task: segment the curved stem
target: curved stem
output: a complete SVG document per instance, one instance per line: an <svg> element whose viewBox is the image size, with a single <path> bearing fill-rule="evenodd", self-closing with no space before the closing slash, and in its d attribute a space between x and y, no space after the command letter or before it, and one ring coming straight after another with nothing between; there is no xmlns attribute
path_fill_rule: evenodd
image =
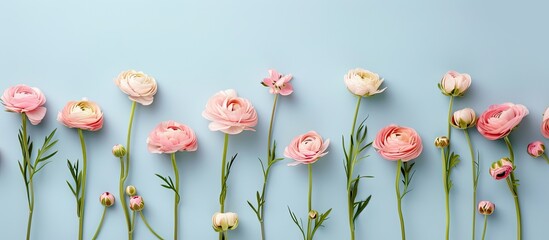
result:
<svg viewBox="0 0 549 240"><path fill-rule="evenodd" d="M312 164L308 164L308 179L309 183L308 192L308 214L307 235L307 240L312 240L311 225L311 217L309 217L309 213L311 212L312 208L312 184L313 186L312 177Z"/></svg>
<svg viewBox="0 0 549 240"><path fill-rule="evenodd" d="M472 211L472 240L476 239L475 238L476 220L476 202L478 178L477 173L477 168L478 164L475 159L473 148L469 134L467 129L464 129L465 136L470 150L472 169L473 194L472 203L473 204Z"/></svg>
<svg viewBox="0 0 549 240"><path fill-rule="evenodd" d="M163 238L156 233L149 224L146 219L143 213L141 212L143 211L139 211L139 213L141 217L141 218L145 224L152 234L156 236L158 239L163 240Z"/></svg>
<svg viewBox="0 0 549 240"><path fill-rule="evenodd" d="M130 117L128 127L126 147L127 152L126 155L126 165L125 174L123 180L125 181L127 178L129 174L130 163L131 137L131 133L133 122L136 106L137 105L135 101L133 101L131 107Z"/></svg>
<svg viewBox="0 0 549 240"><path fill-rule="evenodd" d="M107 207L105 206L101 217L100 222L92 239L93 240L97 239L97 237L99 233L103 223L104 219L104 218L106 214Z"/></svg>
<svg viewBox="0 0 549 240"><path fill-rule="evenodd" d="M514 164L514 152L512 148L512 145L507 135L505 138L504 136L504 140L509 151L510 157L511 162Z"/></svg>
<svg viewBox="0 0 549 240"><path fill-rule="evenodd" d="M517 227L517 240L520 240L522 236L521 232L521 214L517 186L514 184L519 180L516 180L514 173L515 172L511 172L511 174L506 179L508 186L510 190L513 195L515 204ZM512 145L507 135L504 139L504 140L508 148L510 156L510 159L514 166L515 163L514 160L514 153L512 147Z"/></svg>
<svg viewBox="0 0 549 240"><path fill-rule="evenodd" d="M125 194L124 183L125 170L123 157L120 157L120 171L119 192L119 196L121 203L122 208L124 213L127 225L128 231L128 239L132 240L132 232L131 230L132 228L129 213L127 206L127 202Z"/></svg>
<svg viewBox="0 0 549 240"><path fill-rule="evenodd" d="M518 195L515 195L514 198L516 214L517 228L517 240L521 240L522 236L521 232L521 214L519 200Z"/></svg>
<svg viewBox="0 0 549 240"><path fill-rule="evenodd" d="M120 158L121 162L121 172L119 186L120 197L122 202L122 206L126 221L128 230L128 239L131 240L133 237L132 224L130 220L129 212L128 207L124 193L124 188L126 179L127 179L129 174L131 142L131 133L133 122L136 107L136 103L137 102L133 101L131 106L130 117L128 127L126 145L126 163L124 164L123 160L124 159Z"/></svg>
<svg viewBox="0 0 549 240"><path fill-rule="evenodd" d="M80 213L79 218L79 228L78 239L81 240L83 239L83 227L85 202L86 184L87 163L87 159L86 148L85 142L82 129L78 129L78 132L81 144L83 159L83 166L81 184L81 196L79 201L80 205L80 210L79 208Z"/></svg>
<svg viewBox="0 0 549 240"><path fill-rule="evenodd" d="M402 240L406 239L405 233L405 229L404 220L401 207L401 201L402 199L400 191L400 177L401 173L402 161L398 160L397 164L396 173L395 188L397 200L397 207L400 221L400 225Z"/></svg>
<svg viewBox="0 0 549 240"><path fill-rule="evenodd" d="M268 156L269 163L270 165L271 157L271 147L272 135L273 125L275 117L276 105L277 107L278 94L275 94L274 99L273 105L271 113L271 117L269 126L268 135L268 147L267 145L268 153L267 157Z"/></svg>
<svg viewBox="0 0 549 240"><path fill-rule="evenodd" d="M484 226L482 236L482 240L486 239L485 238L486 231L487 227L487 215L484 215Z"/></svg>
<svg viewBox="0 0 549 240"><path fill-rule="evenodd" d="M29 143L28 144L27 123L27 117L25 113L21 113L22 128L22 132L23 156L24 165L26 173L24 177L26 188L27 197L29 210L28 218L27 227L26 239L29 240L31 235L32 221L33 217L34 203L33 175L34 169L31 164L30 159L30 155L28 147ZM27 179L28 176L28 181Z"/></svg>
<svg viewBox="0 0 549 240"><path fill-rule="evenodd" d="M176 181L175 186L175 190L176 192L174 202L174 240L178 239L178 208L180 200L179 189L179 181L180 183L179 176L179 171L177 167L176 162L175 153L171 153L171 159L174 171Z"/></svg>

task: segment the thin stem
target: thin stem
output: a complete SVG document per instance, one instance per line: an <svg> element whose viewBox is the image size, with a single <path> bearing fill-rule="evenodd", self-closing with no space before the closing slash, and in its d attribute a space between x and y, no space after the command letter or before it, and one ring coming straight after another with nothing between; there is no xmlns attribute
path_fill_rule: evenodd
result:
<svg viewBox="0 0 549 240"><path fill-rule="evenodd" d="M512 145L507 135L505 138L504 136L504 140L509 151L510 157L511 162L514 164L514 152L512 148Z"/></svg>
<svg viewBox="0 0 549 240"><path fill-rule="evenodd" d="M278 94L275 94L274 99L273 105L271 113L271 117L269 126L268 135L268 144L267 148L268 152L268 160L271 161L271 147L272 135L273 125L275 117L276 105L277 107ZM269 163L270 165L270 162Z"/></svg>
<svg viewBox="0 0 549 240"><path fill-rule="evenodd" d="M225 208L226 188L226 183L225 179L226 171L226 163L227 151L228 147L229 135L225 133L224 138L224 146L222 156L221 178L221 183L220 204L220 212L223 213ZM221 240L228 239L226 235L222 232L220 232L219 235L219 240Z"/></svg>
<svg viewBox="0 0 549 240"><path fill-rule="evenodd" d="M126 165L125 174L123 180L125 181L127 178L129 174L130 163L131 137L131 133L133 122L135 111L137 105L135 101L133 101L132 104L131 109L129 122L128 127L127 137L126 148L127 151L126 156Z"/></svg>
<svg viewBox="0 0 549 240"><path fill-rule="evenodd" d="M128 231L128 239L132 239L132 232L131 230L132 228L129 213L127 206L127 202L125 194L124 183L124 176L125 172L124 163L123 157L120 157L120 171L119 192L119 196L127 225Z"/></svg>
<svg viewBox="0 0 549 240"><path fill-rule="evenodd" d="M313 186L312 177L312 164L308 164L308 180L309 182L308 193L308 216L312 209L312 184ZM306 217L308 217L307 232L307 240L312 240L311 225L311 217L309 216Z"/></svg>
<svg viewBox="0 0 549 240"><path fill-rule="evenodd" d="M445 240L449 240L450 222L450 218L449 199L449 195L448 176L446 154L444 148L441 148L442 164L442 173L443 183L445 194L445 200L446 220L446 225Z"/></svg>
<svg viewBox="0 0 549 240"><path fill-rule="evenodd" d="M141 212L143 211L139 211L139 213L141 217L141 218L145 224L152 234L156 236L158 239L163 240L163 238L156 233L149 224L146 219L143 213Z"/></svg>
<svg viewBox="0 0 549 240"><path fill-rule="evenodd" d="M26 239L29 240L31 235L32 221L33 217L34 203L34 194L33 179L32 174L33 176L34 169L31 164L30 159L30 155L28 147L27 122L27 117L25 113L21 114L22 127L23 137L22 135L23 147L23 154L24 152L23 159L24 163L22 164L25 166L27 174L30 174L30 176L27 183L27 175L23 176L25 180L27 197L29 209L28 219L27 226L27 232Z"/></svg>
<svg viewBox="0 0 549 240"><path fill-rule="evenodd" d="M351 184L356 156L356 154L350 145L350 150L349 150L351 161L347 163L348 172L347 173L347 186L348 208L348 218L349 226L350 230L351 240L355 240L355 234L354 211L354 202L352 196ZM351 138L353 138L355 131L356 123L361 102L363 96L357 96L357 101L355 109L351 131Z"/></svg>
<svg viewBox="0 0 549 240"><path fill-rule="evenodd" d="M83 239L83 232L84 210L85 202L86 182L87 164L87 160L86 147L82 129L78 129L78 133L80 138L81 145L83 158L83 166L81 184L81 196L79 202L80 210L79 208L80 213L79 218L79 228L78 239L81 240Z"/></svg>
<svg viewBox="0 0 549 240"><path fill-rule="evenodd" d="M92 239L93 240L97 239L97 237L99 233L103 223L105 215L106 215L107 206L105 206L103 211L102 216L100 220L99 224L94 235Z"/></svg>
<svg viewBox="0 0 549 240"><path fill-rule="evenodd" d="M451 152L450 145L451 147L451 124L450 124L452 117L452 112L453 106L454 96L450 96L449 106L448 110L447 127L447 136L449 140L450 138L450 142L448 145L447 149L448 149L446 157L448 157L445 159L449 159L449 156Z"/></svg>
<svg viewBox="0 0 549 240"><path fill-rule="evenodd" d="M357 101L355 109L355 113L354 115L352 127L351 131L351 135L353 135L355 130L356 122L357 122L358 114L362 98L362 96L357 96Z"/></svg>
<svg viewBox="0 0 549 240"><path fill-rule="evenodd" d="M131 228L129 232L130 232L130 236L134 235L133 234L133 232L135 228L135 222L136 212L134 211L132 211L131 226Z"/></svg>
<svg viewBox="0 0 549 240"><path fill-rule="evenodd" d="M396 173L395 188L397 200L397 205L398 213L400 221L400 225L402 240L406 239L405 233L405 229L404 220L401 207L401 201L402 199L400 189L400 177L401 173L402 161L398 160L397 164Z"/></svg>
<svg viewBox="0 0 549 240"><path fill-rule="evenodd" d="M176 160L175 153L171 153L171 159L174 171L176 181L175 190L176 192L174 202L174 240L178 239L178 208L180 200L179 191L179 181L180 183L179 176L179 171L176 164Z"/></svg>
<svg viewBox="0 0 549 240"><path fill-rule="evenodd" d="M487 215L484 215L484 224L482 236L482 240L485 240L485 236L487 227Z"/></svg>
<svg viewBox="0 0 549 240"><path fill-rule="evenodd" d="M549 165L549 158L546 153L544 153L541 155L545 160Z"/></svg>
<svg viewBox="0 0 549 240"><path fill-rule="evenodd" d="M517 227L517 240L521 240L522 234L521 235L522 230L521 225L521 214L517 187L515 184L517 181L515 177L514 172L510 172L512 173L506 179L508 186L510 190L513 195L515 204ZM514 153L512 147L512 145L507 135L504 139L504 140L508 148L510 156L510 159L514 166Z"/></svg>
<svg viewBox="0 0 549 240"><path fill-rule="evenodd" d="M469 134L467 129L464 129L465 136L470 150L472 169L473 194L472 203L472 234L472 240L476 239L475 238L476 218L476 202L478 178L477 173L477 165L478 163L476 162L474 153L473 148Z"/></svg>
<svg viewBox="0 0 549 240"><path fill-rule="evenodd" d="M518 195L515 195L514 198L516 214L517 228L517 240L521 240L522 236L521 225L521 214L519 200Z"/></svg>
<svg viewBox="0 0 549 240"><path fill-rule="evenodd" d="M128 207L124 193L124 186L129 174L130 159L131 137L131 132L136 106L137 106L135 101L133 101L131 106L130 117L128 127L126 145L126 163L124 164L123 160L124 159L120 158L121 162L121 172L119 185L120 197L122 202L122 206L126 221L128 230L128 239L130 240L133 238L132 224L130 220L129 212Z"/></svg>

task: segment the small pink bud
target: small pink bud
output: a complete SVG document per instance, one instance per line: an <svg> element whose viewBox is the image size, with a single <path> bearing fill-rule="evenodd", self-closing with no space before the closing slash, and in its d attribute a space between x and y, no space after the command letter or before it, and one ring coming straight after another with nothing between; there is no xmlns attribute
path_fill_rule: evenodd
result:
<svg viewBox="0 0 549 240"><path fill-rule="evenodd" d="M133 211L141 211L144 207L144 201L142 197L137 195L135 196L130 197L130 209Z"/></svg>
<svg viewBox="0 0 549 240"><path fill-rule="evenodd" d="M115 199L114 195L113 195L108 192L106 192L100 195L100 201L103 206L108 207L112 206L114 204L115 200Z"/></svg>
<svg viewBox="0 0 549 240"><path fill-rule="evenodd" d="M513 164L510 160L509 158L503 158L496 162L493 162L489 170L490 174L494 179L499 180L507 178L511 173L514 169L514 165Z"/></svg>
<svg viewBox="0 0 549 240"><path fill-rule="evenodd" d="M480 201L478 205L478 210L480 214L485 215L491 215L495 210L495 204L489 201Z"/></svg>
<svg viewBox="0 0 549 240"><path fill-rule="evenodd" d="M535 158L536 158L544 154L545 148L544 144L540 141L535 141L529 144L528 143L527 150L528 154Z"/></svg>

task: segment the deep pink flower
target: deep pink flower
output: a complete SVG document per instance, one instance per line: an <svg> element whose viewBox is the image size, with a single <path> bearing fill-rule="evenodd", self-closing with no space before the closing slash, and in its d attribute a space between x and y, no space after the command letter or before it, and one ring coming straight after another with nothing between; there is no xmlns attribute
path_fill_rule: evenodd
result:
<svg viewBox="0 0 549 240"><path fill-rule="evenodd" d="M392 124L380 130L377 135L373 143L373 146L382 157L388 160L401 160L404 162L417 158L422 152L422 142L420 137L414 129L406 127L403 127Z"/></svg>
<svg viewBox="0 0 549 240"><path fill-rule="evenodd" d="M317 161L321 157L325 156L328 152L326 151L329 145L330 139L323 140L321 136L317 132L313 131L310 131L302 135L295 137L290 144L285 148L284 153L285 157L294 159L296 161L287 165L290 166L295 166L301 164L311 164Z"/></svg>
<svg viewBox="0 0 549 240"><path fill-rule="evenodd" d="M293 88L290 82L291 78L292 80L292 75L290 74L284 76L280 74L275 70L274 69L270 69L269 71L268 69L269 75L269 77L263 79L262 84L263 85L267 87L269 87L269 92L272 94L279 94L285 96L289 95L293 92Z"/></svg>
<svg viewBox="0 0 549 240"><path fill-rule="evenodd" d="M542 135L546 138L549 138L549 108L547 108L544 113L541 127L541 131Z"/></svg>
<svg viewBox="0 0 549 240"><path fill-rule="evenodd" d="M209 125L209 129L212 131L221 131L228 134L238 134L245 130L256 131L252 128L257 125L258 120L256 111L250 101L244 98L238 97L236 91L232 89L228 89L217 93L209 99L206 105L206 109L202 112L202 116L208 120L212 121Z"/></svg>
<svg viewBox="0 0 549 240"><path fill-rule="evenodd" d="M493 163L492 164L489 170L490 174L495 180L499 180L507 178L511 173L514 169L513 163L507 158L503 158Z"/></svg>
<svg viewBox="0 0 549 240"><path fill-rule="evenodd" d="M96 131L101 129L103 125L103 114L99 106L94 102L84 99L80 101L71 101L66 104L62 111L58 113L57 120L66 126L70 128L76 128L84 130L92 131Z"/></svg>
<svg viewBox="0 0 549 240"><path fill-rule="evenodd" d="M183 124L178 123L174 121L165 121L157 125L150 133L147 139L147 144L149 152L154 153L173 153L177 151L195 151L197 148L197 138L193 130L187 126Z"/></svg>
<svg viewBox="0 0 549 240"><path fill-rule="evenodd" d="M46 103L46 99L43 93L39 89L34 87L30 87L26 85L21 84L9 88L5 90L1 98L2 103L5 107L7 111L19 113L25 113L32 125L38 125L44 117L46 113L47 109L42 106Z"/></svg>
<svg viewBox="0 0 549 240"><path fill-rule="evenodd" d="M540 141L535 141L528 144L527 149L528 154L532 156L533 157L537 157L541 156L544 152L545 151L545 147L543 143Z"/></svg>
<svg viewBox="0 0 549 240"><path fill-rule="evenodd" d="M507 103L502 104L490 106L479 118L477 124L477 128L479 132L486 138L490 140L495 140L503 138L509 135L511 132L521 121L529 112L527 108L523 105L519 104Z"/></svg>

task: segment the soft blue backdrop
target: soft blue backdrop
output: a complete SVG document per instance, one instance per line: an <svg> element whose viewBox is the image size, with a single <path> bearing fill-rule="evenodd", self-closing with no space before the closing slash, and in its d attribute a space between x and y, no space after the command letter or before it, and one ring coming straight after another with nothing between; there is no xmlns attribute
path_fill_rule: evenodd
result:
<svg viewBox="0 0 549 240"><path fill-rule="evenodd" d="M148 133L160 121L171 119L187 124L197 132L200 146L198 152L177 154L181 175L182 198L180 231L183 239L217 239L211 228L211 215L218 210L219 176L223 135L207 130L208 121L201 117L207 99L217 91L234 87L242 97L251 99L259 114L258 130L231 137L229 154L239 153L230 181L227 209L240 215L240 227L230 233L232 239L259 240L259 224L245 200L252 200L262 181L257 157L266 157L266 131L273 97L259 83L271 67L294 75L294 94L280 100L274 136L280 147L278 154L297 135L313 129L332 141L329 154L314 165L314 209L323 210L334 208L331 217L317 234L317 239L348 239L344 170L342 164L341 135L349 132L356 99L345 88L342 77L350 68L361 67L377 72L386 79L387 92L363 101L360 118L368 116L369 140L384 126L394 123L415 128L422 136L426 148L417 161L413 190L404 200L403 207L409 239L438 240L444 237L444 193L442 188L440 154L432 145L434 137L445 134L448 98L441 94L436 86L443 73L452 69L471 74L474 83L466 96L456 101L455 108L473 107L479 114L491 104L507 102L523 103L531 112L511 137L517 156L517 172L521 185L519 189L523 213L524 239L543 239L546 234L549 166L542 160L529 157L524 150L530 141L542 138L539 129L543 111L549 104L545 98L549 83L545 78L549 54L546 10L549 3L542 1L375 1L251 0L229 1L128 1L38 1L20 0L0 2L0 55L1 89L20 83L40 87L47 96L48 114L41 125L29 128L36 142L54 128L58 128L59 152L54 161L36 177L36 209L33 232L34 239L75 239L77 228L74 200L64 181L70 179L65 160L82 158L76 131L62 126L56 120L57 113L67 101L86 97L99 103L105 113L105 126L100 132L86 134L89 153L89 167L85 231L86 239L90 239L99 221L102 207L97 200L101 192L117 192L119 163L111 154L111 146L124 141L131 102L112 82L121 70L137 69L156 77L160 88L152 106L137 108L132 147L133 163L128 183L136 185L146 201L145 212L154 228L167 239L171 238L173 193L160 187L154 173L173 175L168 156L147 153L145 141ZM16 114L3 112L0 116L0 207L0 235L2 239L23 239L26 227L27 209L24 187L17 165L20 154L16 138L20 121ZM376 176L360 185L362 195L373 194L373 201L357 222L357 239L400 239L394 192L394 162L384 161L370 148L370 157L359 165L357 173ZM306 217L307 167L286 167L287 160L275 165L269 182L266 226L269 239L300 239L300 234L290 219L287 210L288 205L301 217ZM487 173L490 163L508 154L502 141L487 141L473 130L472 139L481 157L479 199L493 200L498 208L489 220L488 239L513 239L515 232L515 214L513 200L505 183L492 180ZM456 185L451 194L452 223L451 239L469 239L471 225L471 175L469 158L465 157L452 176ZM121 208L117 205L109 210L100 239L124 239L126 229ZM469 156L463 134L454 132L455 151ZM153 239L139 219L134 239ZM482 227L480 215L477 230Z"/></svg>

